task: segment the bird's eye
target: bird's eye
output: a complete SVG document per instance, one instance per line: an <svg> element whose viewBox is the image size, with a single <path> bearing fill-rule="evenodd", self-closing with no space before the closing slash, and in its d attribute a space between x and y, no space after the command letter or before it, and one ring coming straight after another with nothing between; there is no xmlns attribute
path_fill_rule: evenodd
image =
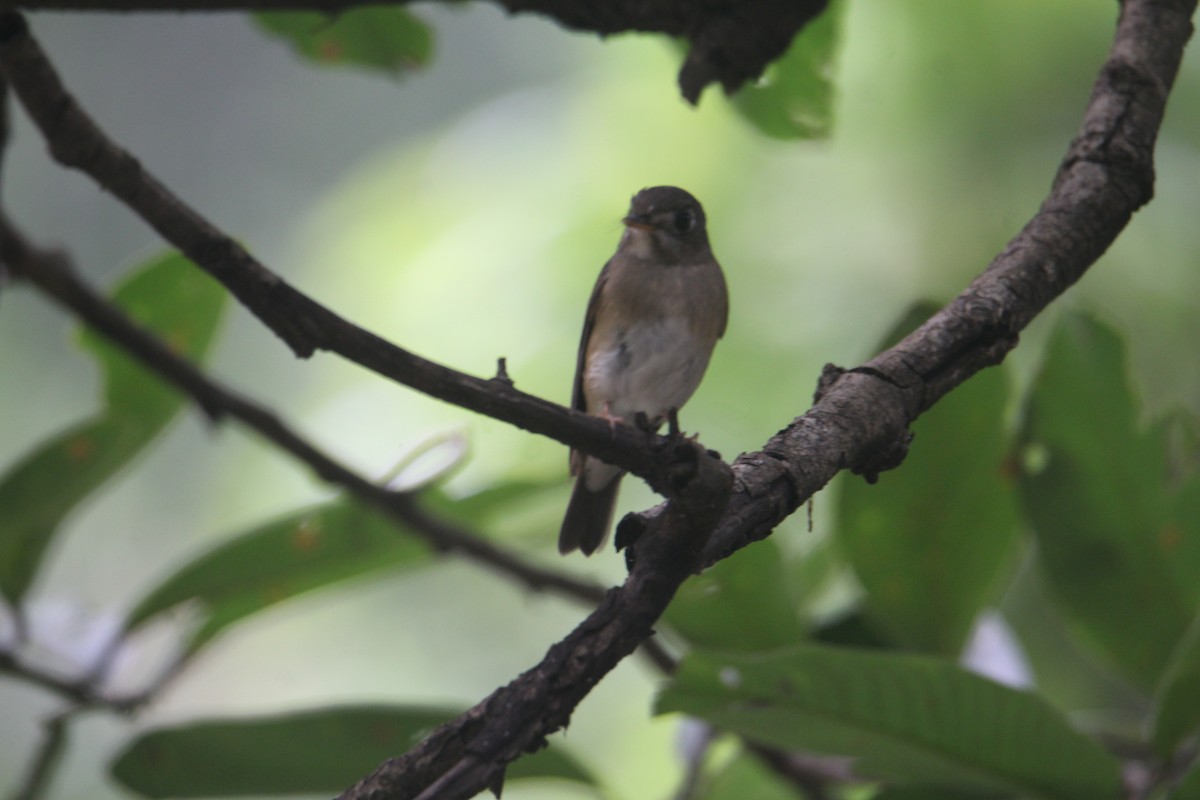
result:
<svg viewBox="0 0 1200 800"><path fill-rule="evenodd" d="M673 226L676 232L681 234L689 232L694 226L696 221L695 216L691 209L685 208L676 212L672 221Z"/></svg>

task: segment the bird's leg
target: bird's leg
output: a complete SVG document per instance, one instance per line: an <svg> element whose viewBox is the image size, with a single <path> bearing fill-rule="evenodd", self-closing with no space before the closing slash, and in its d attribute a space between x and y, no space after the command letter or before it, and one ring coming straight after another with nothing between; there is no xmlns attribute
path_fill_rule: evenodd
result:
<svg viewBox="0 0 1200 800"><path fill-rule="evenodd" d="M668 424L668 438L673 439L678 438L682 438L687 441L694 442L698 440L698 432L689 436L682 434L678 421L678 408L670 408L667 416Z"/></svg>

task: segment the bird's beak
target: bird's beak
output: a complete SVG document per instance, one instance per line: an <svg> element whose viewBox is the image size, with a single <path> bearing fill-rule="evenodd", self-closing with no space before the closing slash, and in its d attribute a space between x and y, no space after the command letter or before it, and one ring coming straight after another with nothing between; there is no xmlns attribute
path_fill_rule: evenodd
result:
<svg viewBox="0 0 1200 800"><path fill-rule="evenodd" d="M650 231L655 228L649 221L647 216L642 214L630 214L621 221L628 227L642 230Z"/></svg>

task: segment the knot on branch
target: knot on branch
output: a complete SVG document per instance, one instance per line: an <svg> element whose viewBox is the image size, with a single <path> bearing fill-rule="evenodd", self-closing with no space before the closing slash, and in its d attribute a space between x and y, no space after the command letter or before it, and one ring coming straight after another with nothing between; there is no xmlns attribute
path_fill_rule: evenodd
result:
<svg viewBox="0 0 1200 800"><path fill-rule="evenodd" d="M862 446L853 453L844 455L844 465L854 474L863 476L871 485L877 481L879 473L898 467L907 455L913 435L907 427L916 416L916 409L923 391L922 380L907 382L898 378L886 369L885 354L870 363L848 370L832 364L825 364L814 394L814 409L826 404L830 408L819 413L830 414L844 424L857 419ZM857 379L868 378L872 386L869 397L882 397L877 393L882 390L895 397L895 402L878 402L873 404L877 413L864 415L861 409L846 408L846 404L862 390L851 389L847 397L839 397L834 388L846 377ZM788 452L786 448L775 456L785 460ZM765 448L764 453L773 454ZM857 405L863 405L861 398Z"/></svg>
<svg viewBox="0 0 1200 800"><path fill-rule="evenodd" d="M813 395L813 405L819 403L822 398L847 371L847 370L832 363L826 363L823 368Z"/></svg>
<svg viewBox="0 0 1200 800"><path fill-rule="evenodd" d="M665 459L653 482L654 487L666 495L669 501L645 512L627 514L617 525L615 537L616 550L625 550L627 567L632 571L647 547L657 547L652 540L665 537L672 541L659 543L694 556L702 549L728 502L733 486L733 472L715 451L707 450L694 440L671 436L661 448L659 457Z"/></svg>
<svg viewBox="0 0 1200 800"><path fill-rule="evenodd" d="M873 443L865 448L854 462L848 465L853 474L862 476L870 484L876 483L881 472L897 468L905 459L915 434L906 429L898 437Z"/></svg>
<svg viewBox="0 0 1200 800"><path fill-rule="evenodd" d="M1146 123L1146 117L1154 113L1151 107L1165 104L1167 89L1161 81L1137 66L1121 60L1110 60L1101 71L1094 93L1102 93L1112 118L1086 123L1071 145L1061 164L1055 181L1057 186L1079 163L1092 164L1100 168L1120 189L1135 209L1153 199L1155 179L1153 159L1153 146L1157 128ZM1147 98L1153 98L1153 103L1147 103Z"/></svg>

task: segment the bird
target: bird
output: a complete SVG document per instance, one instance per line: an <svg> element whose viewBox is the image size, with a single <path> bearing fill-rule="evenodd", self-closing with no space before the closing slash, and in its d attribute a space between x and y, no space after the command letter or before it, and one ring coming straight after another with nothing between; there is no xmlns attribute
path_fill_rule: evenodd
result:
<svg viewBox="0 0 1200 800"><path fill-rule="evenodd" d="M696 390L708 366L714 347L727 328L729 301L724 274L709 245L703 206L688 192L675 186L656 186L638 191L632 198L616 252L604 266L590 295L578 352L571 404L571 408L606 420L612 425L645 423L654 431L669 417L675 428L675 415ZM576 450L570 451L570 473L576 480L559 533L558 548L564 556L576 549L589 556L602 545L610 529L622 470Z"/></svg>

